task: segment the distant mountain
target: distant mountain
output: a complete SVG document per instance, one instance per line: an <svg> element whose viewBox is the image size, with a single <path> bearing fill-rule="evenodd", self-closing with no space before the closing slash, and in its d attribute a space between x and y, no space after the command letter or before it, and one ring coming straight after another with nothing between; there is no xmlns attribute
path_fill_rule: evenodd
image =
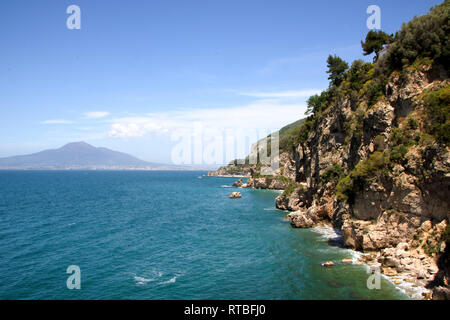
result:
<svg viewBox="0 0 450 320"><path fill-rule="evenodd" d="M73 142L65 145L59 149L47 150L28 155L15 156L4 158L0 158L0 169L132 169L163 170L176 169L178 170L190 168L146 162L125 153L114 151L106 148L96 147L84 142Z"/></svg>

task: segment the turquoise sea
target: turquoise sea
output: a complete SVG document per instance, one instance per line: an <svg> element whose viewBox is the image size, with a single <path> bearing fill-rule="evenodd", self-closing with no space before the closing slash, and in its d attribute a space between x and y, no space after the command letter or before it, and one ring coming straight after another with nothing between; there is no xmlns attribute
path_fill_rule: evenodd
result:
<svg viewBox="0 0 450 320"><path fill-rule="evenodd" d="M65 171L2 171L0 177L0 299L403 299L408 298L385 279L381 282L381 290L370 290L365 286L368 275L364 266L342 264L340 259L352 255L351 251L328 242L327 229L305 230L293 229L284 218L286 213L273 208L277 191L241 190L243 199L228 199L229 194L235 189L229 187L237 179L204 177L205 172ZM69 265L78 265L81 271L81 290L69 290L65 284L69 275L65 272ZM325 268L320 265L329 260L337 262L333 268Z"/></svg>

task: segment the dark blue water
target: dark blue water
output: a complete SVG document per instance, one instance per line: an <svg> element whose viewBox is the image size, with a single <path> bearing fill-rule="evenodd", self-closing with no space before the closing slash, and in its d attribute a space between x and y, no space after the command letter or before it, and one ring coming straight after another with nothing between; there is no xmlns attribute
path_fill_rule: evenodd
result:
<svg viewBox="0 0 450 320"><path fill-rule="evenodd" d="M244 198L231 200L227 197L234 189L227 187L236 179L199 177L205 172L176 172L14 171L0 173L0 299L401 299L406 297L388 282L383 280L381 290L368 290L366 286L367 273L364 267L339 263L350 251L329 245L325 236L310 230L293 229L283 218L285 213L274 209L275 191L241 190ZM81 270L81 290L69 290L66 286L67 275L66 270L69 265L78 265ZM336 267L325 269L320 264L329 260L337 262Z"/></svg>

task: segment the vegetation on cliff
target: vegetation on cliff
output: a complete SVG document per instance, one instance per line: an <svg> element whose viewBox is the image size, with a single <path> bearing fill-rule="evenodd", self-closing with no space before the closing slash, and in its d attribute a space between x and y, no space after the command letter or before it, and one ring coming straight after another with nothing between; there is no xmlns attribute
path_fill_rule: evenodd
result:
<svg viewBox="0 0 450 320"><path fill-rule="evenodd" d="M435 137L437 141L443 144L449 145L450 141L450 85L449 85L437 90L428 90L423 94L423 98L426 108L426 121L428 125L425 128L427 132Z"/></svg>
<svg viewBox="0 0 450 320"><path fill-rule="evenodd" d="M427 57L436 63L442 64L448 71L450 60L450 26L449 22L450 12L450 2L446 0L442 4L435 7L427 14L415 18L408 23L404 23L401 29L395 36L394 40L385 57L381 60L379 65L380 71L387 72L395 70L399 70L412 64L416 61Z"/></svg>

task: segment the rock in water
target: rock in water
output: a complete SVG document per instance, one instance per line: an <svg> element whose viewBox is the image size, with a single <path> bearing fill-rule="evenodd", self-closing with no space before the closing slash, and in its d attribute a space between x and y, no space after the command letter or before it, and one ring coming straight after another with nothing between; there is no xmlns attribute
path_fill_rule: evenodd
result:
<svg viewBox="0 0 450 320"><path fill-rule="evenodd" d="M234 192L228 197L232 199L238 198L242 198L242 196L240 192Z"/></svg>
<svg viewBox="0 0 450 320"><path fill-rule="evenodd" d="M241 177L240 179L231 185L234 187L242 187L243 184L242 179Z"/></svg>
<svg viewBox="0 0 450 320"><path fill-rule="evenodd" d="M291 221L291 225L294 227L299 228L310 228L314 226L316 221L316 217L314 215L311 211L311 210L306 211L298 210L300 211L293 212L287 215L287 218Z"/></svg>
<svg viewBox="0 0 450 320"><path fill-rule="evenodd" d="M321 265L324 267L330 267L334 266L334 262L330 261L328 261L324 263Z"/></svg>
<svg viewBox="0 0 450 320"><path fill-rule="evenodd" d="M343 263L347 263L352 264L353 263L353 259L349 257L347 257L343 259L342 260Z"/></svg>

